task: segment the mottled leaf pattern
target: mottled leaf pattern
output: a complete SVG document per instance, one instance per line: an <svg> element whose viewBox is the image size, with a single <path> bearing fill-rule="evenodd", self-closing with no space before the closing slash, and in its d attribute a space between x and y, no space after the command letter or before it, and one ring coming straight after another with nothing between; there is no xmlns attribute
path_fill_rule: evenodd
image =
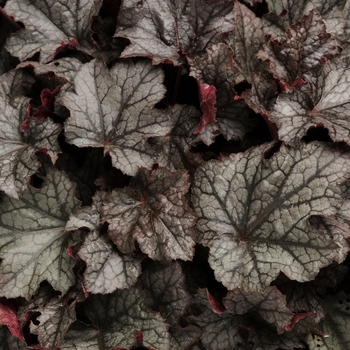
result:
<svg viewBox="0 0 350 350"><path fill-rule="evenodd" d="M234 61L240 72L240 76L235 80L238 82L245 80L251 83L251 73L257 73L264 70L264 63L258 60L256 56L265 41L263 30L262 20L258 17L244 5L237 1L235 1L235 13L234 17L235 21L235 30L225 36L225 40L234 53Z"/></svg>
<svg viewBox="0 0 350 350"><path fill-rule="evenodd" d="M78 253L81 258L86 262L87 266L84 275L84 284L87 292L104 294L113 292L117 289L123 289L131 287L136 281L141 272L140 262L131 256L127 255L122 255L114 246L110 240L106 235L101 235L98 231L94 231L87 235L83 244Z"/></svg>
<svg viewBox="0 0 350 350"><path fill-rule="evenodd" d="M166 135L149 139L149 142L159 155L156 162L161 166L166 167L170 170L173 171L181 169L191 169L195 168L202 163L201 157L197 154L191 152L190 149L193 142L194 144L194 136L193 134L198 126L200 111L191 106L175 105L169 112L170 117L174 120L174 128Z"/></svg>
<svg viewBox="0 0 350 350"><path fill-rule="evenodd" d="M141 332L144 346L156 349L170 350L168 327L163 319L158 313L150 311L145 305L145 302L141 292L135 289L115 291L115 293L106 295L93 295L87 300L86 309L86 313L94 326L101 330L99 337L99 341L107 348L120 347L125 348L129 348L135 343L135 339L137 335L135 331Z"/></svg>
<svg viewBox="0 0 350 350"><path fill-rule="evenodd" d="M201 313L197 316L190 316L189 319L203 330L203 333L200 340L207 350L225 350L237 348L238 344L241 340L238 331L239 324L242 320L241 316L231 314L227 312L223 312L219 314L214 312L211 305L208 300L206 290L200 289L196 297L195 302Z"/></svg>
<svg viewBox="0 0 350 350"><path fill-rule="evenodd" d="M262 146L227 158L224 162L212 161L200 167L196 174L192 200L199 219L196 227L200 232L199 239L204 244L210 246L209 262L215 272L216 278L230 289L240 287L251 291L264 290L273 279L282 271L291 278L304 282L315 277L320 268L329 264L337 254L338 248L333 242L311 228L306 220L312 215L331 216L341 206L341 192L337 184L345 179L350 169L349 159L328 146L314 143L295 150L283 146L277 154L268 160L263 160L263 153L267 146Z"/></svg>
<svg viewBox="0 0 350 350"><path fill-rule="evenodd" d="M328 129L330 138L335 141L343 141L350 143L349 113L347 111L350 105L350 58L339 59L334 60L312 74L305 75L307 80L310 80L312 84L312 92L308 91L311 89L298 90L291 94L280 94L272 110L270 119L278 125L279 129L278 134L280 139L291 145L296 145L305 134L309 128L321 125Z"/></svg>
<svg viewBox="0 0 350 350"><path fill-rule="evenodd" d="M200 86L208 85L215 87L216 101L216 111L214 121L217 120L217 127L227 140L232 140L243 139L246 133L250 131L255 124L253 120L249 118L250 111L243 99L235 100L235 93L233 88L239 73L233 62L231 53L228 47L224 44L216 44L207 49L207 54L205 58L197 58L193 60L190 74L198 80ZM202 120L206 116L202 115ZM198 131L202 132L200 129Z"/></svg>
<svg viewBox="0 0 350 350"><path fill-rule="evenodd" d="M65 124L65 134L67 141L81 147L103 147L112 157L113 165L129 175L135 175L140 166L150 168L155 160L156 153L146 142L148 137L161 136L171 131L172 122L169 116L164 112L152 109L154 105L163 97L165 90L162 84L163 77L159 68L153 68L148 62L144 61L135 64L131 62L122 62L115 65L110 71L102 62L95 60L83 66L75 77L75 87L76 93L66 93L63 98L65 106L71 110L71 116Z"/></svg>
<svg viewBox="0 0 350 350"><path fill-rule="evenodd" d="M102 219L109 222L109 235L120 250L126 253L131 253L134 249L134 241L138 242L142 251L154 259L160 259L167 258L189 260L193 257L194 235L193 227L195 223L195 217L184 196L188 189L188 177L185 172L179 171L172 173L164 168L160 168L152 172L142 168L131 182L129 187L114 190L106 199L105 204L102 208Z"/></svg>
<svg viewBox="0 0 350 350"><path fill-rule="evenodd" d="M19 31L11 37L7 43L7 48L11 54L18 57L22 61L26 60L38 52L40 52L40 60L45 63L51 61L60 47L68 46L77 47L87 52L91 52L93 48L91 39L90 24L91 18L97 14L101 5L101 1L89 0L85 2L64 0L58 2L53 0L11 0L7 2L5 9L7 13L25 25L25 29Z"/></svg>
<svg viewBox="0 0 350 350"><path fill-rule="evenodd" d="M284 90L289 91L299 84L305 73L319 65L323 65L327 59L332 58L337 52L337 44L330 34L326 33L326 27L320 15L314 9L307 15L303 16L299 22L289 27L284 41L280 43L274 39L271 39L258 54L257 57L268 62L268 69L274 76L285 84Z"/></svg>
<svg viewBox="0 0 350 350"><path fill-rule="evenodd" d="M61 130L61 126L48 119L40 122L36 120L32 120L23 132L22 129L22 124L27 118L28 98L16 95L25 93L26 78L24 74L12 71L0 77L0 121L1 125L0 132L0 189L10 196L18 199L20 195L28 186L29 177L39 168L40 164L35 156L35 152L40 149L45 149L55 163L57 158L57 154L60 150L57 140L58 135ZM20 83L22 77L23 84Z"/></svg>
<svg viewBox="0 0 350 350"><path fill-rule="evenodd" d="M350 296L342 291L324 301L324 306L326 310L326 316L317 326L318 330L326 336L322 337L319 335L312 336L311 333L307 338L307 343L310 349L311 350L322 349L326 350L337 349L347 349L350 344L350 338L348 328L350 313Z"/></svg>
<svg viewBox="0 0 350 350"><path fill-rule="evenodd" d="M121 57L132 57L136 56L151 57L154 64L170 61L179 65L183 60L178 53L180 49L183 53L194 55L202 51L211 44L218 43L221 39L220 34L233 30L233 1L207 2L200 0L168 0L164 1L156 0L146 0L140 3L133 0L124 0L121 9L118 19L118 25L115 36L127 38L132 42L122 53Z"/></svg>
<svg viewBox="0 0 350 350"><path fill-rule="evenodd" d="M54 300L49 303L42 308L38 309L41 314L37 319L37 325L31 322L30 328L32 333L37 334L39 342L45 349L56 349L58 345L62 342L65 334L71 323L75 322L75 307L76 303L74 302L69 305L63 305L59 300Z"/></svg>
<svg viewBox="0 0 350 350"><path fill-rule="evenodd" d="M80 205L74 197L74 186L65 174L57 171L53 171L47 175L48 180L44 186L39 190L32 187L24 193L20 201L6 197L2 200L0 208L0 220L1 234L0 257L2 261L0 266L1 276L0 284L1 286L0 295L10 298L21 296L29 299L35 292L41 282L47 280L57 291L66 292L75 280L73 269L75 262L67 253L67 248L77 243L81 238L79 233L65 233L64 228L71 212Z"/></svg>
<svg viewBox="0 0 350 350"><path fill-rule="evenodd" d="M275 287L268 287L263 293L253 292L245 292L239 289L229 291L223 302L229 312L236 315L243 315L247 313L255 311L267 322L275 326L278 332L281 332L285 326L289 324L292 318L292 311L286 307L286 301L285 296L280 293Z"/></svg>

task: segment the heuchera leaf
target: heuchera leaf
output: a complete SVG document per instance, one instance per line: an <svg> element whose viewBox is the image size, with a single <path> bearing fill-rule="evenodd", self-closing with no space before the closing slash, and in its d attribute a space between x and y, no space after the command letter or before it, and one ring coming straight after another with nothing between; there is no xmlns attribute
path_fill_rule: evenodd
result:
<svg viewBox="0 0 350 350"><path fill-rule="evenodd" d="M164 168L152 171L141 168L137 174L130 182L130 186L122 189L115 189L106 199L102 211L102 220L109 222L109 236L122 252L133 253L135 239L139 244L141 250L153 259L175 259L190 260L194 254L195 236L193 228L196 218L184 195L189 190L188 175L184 171L171 172Z"/></svg>
<svg viewBox="0 0 350 350"><path fill-rule="evenodd" d="M84 285L87 292L104 294L113 292L117 289L122 289L130 287L134 284L141 272L141 268L140 261L129 255L124 255L117 251L113 244L107 236L100 233L96 230L95 230L87 235L83 244L78 253L79 256L86 262L87 266L84 275Z"/></svg>
<svg viewBox="0 0 350 350"><path fill-rule="evenodd" d="M251 149L243 153L232 155L223 162L211 161L197 169L192 199L195 210L199 218L196 226L200 232L199 239L201 243L210 247L209 263L214 270L216 278L230 289L238 287L254 291L263 290L276 278L280 271L284 272L289 278L304 282L314 278L321 267L329 265L337 255L339 249L336 244L311 227L307 220L312 215L329 216L336 213L341 204L341 189L336 185L347 178L350 168L349 159L340 152L325 144L314 143L293 149L282 146L279 152L267 161L262 158L266 145Z"/></svg>
<svg viewBox="0 0 350 350"><path fill-rule="evenodd" d="M169 133L163 136L155 137L149 139L149 142L159 155L157 159L158 166L166 167L171 171L197 168L203 161L199 155L190 151L190 149L194 141L194 137L193 134L197 128L200 115L200 111L192 106L180 105L176 104L169 112L170 117L174 120L174 127Z"/></svg>
<svg viewBox="0 0 350 350"><path fill-rule="evenodd" d="M276 123L279 128L278 133L280 139L291 145L296 145L305 134L310 127L323 126L328 129L330 138L335 141L343 141L350 143L349 113L347 112L350 105L350 58L344 58L342 59L335 59L328 63L323 67L309 75L305 75L306 79L311 81L312 85L312 89L306 89L298 90L291 94L280 94L273 108L270 116L270 120Z"/></svg>
<svg viewBox="0 0 350 350"><path fill-rule="evenodd" d="M37 317L36 322L38 324L30 323L30 330L33 334L37 334L39 343L41 345L46 349L56 349L58 345L62 342L63 338L69 327L76 319L75 312L75 308L76 302L73 302L69 305L62 304L62 302L56 299L51 301L47 304L37 310L41 315Z"/></svg>
<svg viewBox="0 0 350 350"><path fill-rule="evenodd" d="M298 2L291 0L274 0L272 1L268 1L270 10L276 13L268 13L263 16L264 27L263 28L266 33L278 40L283 40L287 28L296 23L305 15L307 15L311 10L316 9L321 16L326 25L327 32L331 34L337 39L343 36L347 21L347 19L343 12L346 0L299 0Z"/></svg>
<svg viewBox="0 0 350 350"><path fill-rule="evenodd" d="M65 336L65 341L61 344L60 349L63 350L95 350L99 348L101 341L98 335L100 334L99 330L91 326L87 326L80 322L76 321L72 325L68 331Z"/></svg>
<svg viewBox="0 0 350 350"><path fill-rule="evenodd" d="M231 314L227 312L215 313L212 308L212 306L208 300L208 295L206 289L200 289L195 297L195 303L201 313L197 316L189 316L188 318L191 322L200 327L204 331L200 339L205 348L209 350L223 350L236 349L240 341L241 343L241 338L238 332L239 325L242 319L242 316Z"/></svg>
<svg viewBox="0 0 350 350"><path fill-rule="evenodd" d="M66 86L63 87L63 90L68 91L74 91L74 78L76 74L80 69L82 65L80 61L74 58L61 58L45 64L38 62L31 61L27 61L20 63L16 68L33 67L36 75L41 75L48 74L50 75L55 74L57 77L66 79Z"/></svg>
<svg viewBox="0 0 350 350"><path fill-rule="evenodd" d="M275 327L279 333L292 321L292 313L290 309L286 307L286 299L284 295L280 293L276 287L268 287L263 293L255 292L246 292L240 289L236 289L228 292L227 296L224 298L223 303L227 310L229 312L236 315L243 315L247 313L255 311L257 313L267 322Z"/></svg>
<svg viewBox="0 0 350 350"><path fill-rule="evenodd" d="M0 132L0 189L12 198L19 198L20 194L27 188L30 175L31 175L39 168L40 164L35 155L35 152L41 149L45 149L54 163L57 159L57 155L60 151L57 138L62 128L59 124L54 123L50 119L46 119L40 122L34 119L28 122L23 132L23 123L27 118L28 99L22 96L11 97L24 88L18 87L13 89L12 86L16 86L21 76L26 80L22 73L16 73L12 71L1 76L0 81L0 121L1 125Z"/></svg>
<svg viewBox="0 0 350 350"><path fill-rule="evenodd" d="M94 60L84 65L75 78L75 87L76 93L66 93L63 97L64 104L71 112L71 117L65 122L65 135L68 142L80 147L103 147L111 155L113 165L128 175L135 175L140 166L151 168L155 160L156 153L146 142L149 137L161 136L171 131L172 123L171 119L166 112L152 109L156 103L160 101L166 91L162 83L164 77L160 68L153 68L150 62L142 61L135 64L131 62L119 62L110 70L100 61Z"/></svg>
<svg viewBox="0 0 350 350"><path fill-rule="evenodd" d="M202 0L192 0L188 1L180 0L146 0L140 3L134 0L124 0L118 18L118 25L115 36L127 38L132 42L123 52L121 57L132 57L136 56L151 57L153 64L165 63L170 61L177 65L184 62L179 53L194 55L203 51L211 44L218 43L221 39L220 34L233 30L233 1L214 1L206 2Z"/></svg>
<svg viewBox="0 0 350 350"><path fill-rule="evenodd" d="M157 313L149 310L146 306L141 291L133 288L127 290L118 290L112 294L104 295L91 295L86 302L85 311L92 323L99 331L98 337L100 342L106 349L115 348L129 349L136 343L136 338L140 335L143 345L152 349L170 350L168 327L163 318Z"/></svg>
<svg viewBox="0 0 350 350"><path fill-rule="evenodd" d="M181 350L186 348L197 340L201 333L200 329L194 325L190 325L186 327L180 327L178 323L179 319L187 310L192 298L185 288L185 277L182 271L179 263L176 261L167 266L159 266L155 263L150 264L144 272L138 282L137 286L145 293L146 303L151 309L159 311L162 317L166 320L169 325L169 331L171 338L171 349Z"/></svg>
<svg viewBox="0 0 350 350"><path fill-rule="evenodd" d="M306 340L310 350L323 349L327 350L336 349L341 349L341 350L349 348L350 342L350 338L348 329L348 325L350 321L350 296L342 291L334 295L329 297L324 301L324 305L326 312L326 316L317 326L318 330L326 336L323 337L319 334L313 335L309 334Z"/></svg>
<svg viewBox="0 0 350 350"><path fill-rule="evenodd" d="M236 79L237 83L244 80L251 82L251 73L256 73L264 70L265 64L256 57L257 52L262 48L263 43L265 43L265 36L262 29L262 20L258 17L244 5L237 1L235 1L235 12L234 16L235 22L235 30L231 33L225 35L225 40L226 42L232 50L234 55L234 61L240 71L240 75Z"/></svg>
<svg viewBox="0 0 350 350"><path fill-rule="evenodd" d="M35 292L41 282L47 280L55 289L64 293L74 284L75 276L73 272L74 260L67 254L67 248L77 243L81 238L79 233L65 233L64 228L71 212L79 206L79 201L74 198L74 185L64 173L53 170L47 174L47 180L44 186L38 190L32 187L24 193L21 200L11 199L7 197L3 198L0 207L0 218L1 236L0 257L2 261L0 266L1 284L0 295L9 298L14 298L20 296L24 297L28 300Z"/></svg>
<svg viewBox="0 0 350 350"><path fill-rule="evenodd" d="M289 91L303 83L302 79L305 73L319 65L322 65L336 54L338 49L336 40L332 38L330 34L326 33L326 27L320 15L316 10L311 10L308 15L303 16L299 22L289 27L285 36L285 40L281 43L272 38L256 56L268 62L268 71L273 74L275 78L283 82L283 87L284 91Z"/></svg>
<svg viewBox="0 0 350 350"><path fill-rule="evenodd" d="M227 140L235 140L243 138L248 131L255 125L254 120L247 118L251 112L243 99L234 100L236 94L233 88L235 80L239 73L233 62L231 52L227 45L221 43L207 48L207 55L203 58L195 58L191 63L191 76L195 77L200 87L201 97L202 101L207 98L209 88L214 88L216 114L211 105L209 110L201 105L203 114L201 122L197 132L201 133L206 125L217 121L217 127Z"/></svg>
<svg viewBox="0 0 350 350"><path fill-rule="evenodd" d="M8 14L25 25L25 29L19 31L11 36L7 43L6 47L13 56L17 56L22 61L26 60L38 52L40 52L40 61L44 63L51 61L54 57L60 48L69 47L78 48L86 52L91 53L93 49L91 39L90 22L93 16L97 15L101 5L100 1L92 0L88 0L84 2L64 0L59 2L52 0L47 1L41 0L11 0L6 3L5 10Z"/></svg>

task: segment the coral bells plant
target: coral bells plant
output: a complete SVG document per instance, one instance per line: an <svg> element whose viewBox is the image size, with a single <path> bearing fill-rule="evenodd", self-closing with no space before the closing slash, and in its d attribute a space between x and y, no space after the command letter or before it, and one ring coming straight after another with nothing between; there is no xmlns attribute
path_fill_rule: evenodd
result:
<svg viewBox="0 0 350 350"><path fill-rule="evenodd" d="M120 350L124 349L175 350L350 350L350 279L348 254L350 245L350 0L83 0L0 0L0 350Z"/></svg>

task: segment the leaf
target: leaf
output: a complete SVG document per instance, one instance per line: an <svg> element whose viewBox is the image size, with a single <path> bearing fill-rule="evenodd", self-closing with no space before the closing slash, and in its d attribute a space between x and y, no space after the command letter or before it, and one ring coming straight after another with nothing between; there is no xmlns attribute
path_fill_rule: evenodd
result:
<svg viewBox="0 0 350 350"><path fill-rule="evenodd" d="M135 284L138 276L141 274L141 268L140 261L131 256L124 255L117 251L112 243L105 235L101 235L96 229L85 237L85 240L78 253L81 259L85 261L87 265L84 275L84 284L86 291L95 294L99 293L104 294L113 292L117 289L121 289L128 288Z"/></svg>
<svg viewBox="0 0 350 350"><path fill-rule="evenodd" d="M277 86L274 79L269 78L264 75L260 73L256 74L253 73L251 76L251 81L252 85L251 89L247 90L242 93L242 96L245 100L248 106L254 110L257 113L267 116L270 114L270 111L276 100L277 90Z"/></svg>
<svg viewBox="0 0 350 350"><path fill-rule="evenodd" d="M17 200L4 197L0 205L0 218L1 236L0 257L2 261L0 266L1 286L0 295L9 298L24 297L28 300L35 292L42 281L46 280L57 290L64 293L74 284L75 278L73 271L75 261L68 255L67 248L77 243L80 239L81 232L65 233L64 228L71 212L79 206L79 202L74 197L74 185L64 173L52 170L47 175L47 180L43 187L39 190L32 187L24 193L21 200Z"/></svg>
<svg viewBox="0 0 350 350"><path fill-rule="evenodd" d="M312 92L307 89L295 91L293 94L280 94L272 111L270 116L270 120L276 123L279 129L278 134L280 139L291 145L296 145L305 134L310 127L323 126L328 129L329 135L333 141L344 141L350 144L350 132L348 120L349 116L347 111L350 104L350 95L349 91L350 81L350 58L343 59L335 59L328 63L323 67L311 75L305 75L307 80L310 80L312 84Z"/></svg>
<svg viewBox="0 0 350 350"><path fill-rule="evenodd" d="M251 74L263 71L265 65L263 62L259 61L256 55L266 41L263 31L263 21L244 5L237 1L235 1L235 12L234 16L235 22L235 30L231 33L225 35L225 40L226 42L232 50L234 55L234 61L240 72L240 76L236 78L236 83L240 82L244 80L251 82Z"/></svg>
<svg viewBox="0 0 350 350"><path fill-rule="evenodd" d="M316 10L311 10L308 15L304 15L297 23L289 27L285 36L285 40L281 43L274 39L265 44L263 50L259 51L257 57L268 62L268 70L277 79L283 82L286 86L283 85L285 91L292 91L294 87L298 86L305 73L316 67L324 64L326 60L331 58L337 53L338 49L336 40L332 38L330 34L326 33L326 27L320 15Z"/></svg>
<svg viewBox="0 0 350 350"><path fill-rule="evenodd" d="M194 254L195 236L193 228L195 221L195 217L184 196L189 186L187 174L183 171L171 172L164 168L160 168L151 172L142 168L130 182L130 186L122 189L115 189L106 199L101 211L103 220L109 222L109 236L121 251L125 253L132 253L134 249L134 240L138 242L141 250L153 259L159 260L165 258L190 260Z"/></svg>
<svg viewBox="0 0 350 350"><path fill-rule="evenodd" d="M169 0L165 1L155 0L146 0L140 3L133 0L124 0L118 16L118 24L115 36L128 39L132 42L123 52L121 57L125 58L134 56L151 57L154 65L161 63L172 62L176 65L182 64L183 60L181 53L192 56L198 54L211 44L220 43L222 33L233 30L233 1L218 1L205 2L201 0L192 0L188 1L178 0Z"/></svg>
<svg viewBox="0 0 350 350"><path fill-rule="evenodd" d="M24 96L12 97L9 94L13 94L21 93L23 88L21 84L16 87L22 76L25 83L25 77L20 73L10 72L1 76L0 84L1 88L0 95L0 187L8 196L18 199L20 195L28 186L29 177L39 168L40 164L35 156L35 152L41 149L45 149L54 163L57 158L57 154L60 150L57 140L58 135L61 130L61 126L48 119L39 122L36 120L31 120L23 132L21 130L22 124L27 118L26 111L28 100Z"/></svg>
<svg viewBox="0 0 350 350"><path fill-rule="evenodd" d="M40 62L45 63L51 61L58 52L60 48L69 47L76 47L90 54L93 49L91 38L90 23L92 17L97 15L101 5L101 1L88 0L83 3L76 1L73 2L65 0L58 2L51 0L46 1L42 0L10 0L6 3L5 10L8 14L24 24L25 28L12 35L8 41L6 47L12 55L17 57L22 61L26 60L32 57L35 53L40 52Z"/></svg>
<svg viewBox="0 0 350 350"><path fill-rule="evenodd" d="M217 280L222 282L228 289L241 288L251 291L263 291L277 276L282 271L290 278L302 282L313 279L321 268L330 264L337 255L339 248L331 241L308 225L308 218L312 215L329 216L334 215L341 204L341 189L336 185L347 178L350 164L347 157L339 151L325 144L313 143L293 149L282 146L279 152L270 159L264 161L263 152L269 149L266 145L250 149L243 153L232 155L223 162L211 161L198 168L195 177L195 184L192 194L193 205L198 217L199 242L210 247L209 262L215 273Z"/></svg>
<svg viewBox="0 0 350 350"><path fill-rule="evenodd" d="M192 298L186 290L185 287L185 277L182 271L179 263L175 261L167 266L159 266L155 263L152 263L143 273L138 283L139 288L144 291L146 298L146 303L150 308L158 311L170 325L175 326L180 316L183 315Z"/></svg>
<svg viewBox="0 0 350 350"><path fill-rule="evenodd" d="M69 327L75 320L75 308L76 302L73 302L69 305L64 305L56 299L51 301L37 310L42 314L36 318L38 324L30 323L30 330L33 334L37 334L39 343L41 345L48 350L55 350L61 343Z"/></svg>
<svg viewBox="0 0 350 350"><path fill-rule="evenodd" d="M118 290L112 294L102 295L92 295L88 298L84 310L92 322L93 326L99 329L99 344L103 344L106 349L117 347L130 349L133 346L138 332L142 334L143 346L155 349L162 349L166 350L170 349L168 326L159 314L151 311L146 307L142 293L133 287L132 289L126 290Z"/></svg>
<svg viewBox="0 0 350 350"><path fill-rule="evenodd" d="M227 311L235 315L242 315L249 313L256 312L267 322L275 327L279 333L291 322L292 317L292 313L290 309L286 307L286 299L284 295L280 293L276 287L268 287L263 293L253 292L245 292L240 289L236 289L229 291L223 301L224 306L227 308Z"/></svg>
<svg viewBox="0 0 350 350"><path fill-rule="evenodd" d="M316 9L321 16L326 25L327 32L331 34L337 39L343 37L347 20L343 13L344 7L346 3L346 0L301 0L297 2L290 0L276 0L272 1L269 1L269 8L276 13L268 13L263 16L264 27L264 31L278 40L283 40L284 35L287 28L296 23L301 19L303 15L307 15L311 10Z"/></svg>
<svg viewBox="0 0 350 350"><path fill-rule="evenodd" d="M277 334L274 328L257 319L250 319L244 329L249 335L247 340L248 344L255 344L254 350L287 350L299 348L305 349L305 345L304 338L311 330L315 325L313 314L309 314L298 322L291 331L285 332L282 334ZM243 326L241 331L243 334Z"/></svg>
<svg viewBox="0 0 350 350"><path fill-rule="evenodd" d="M346 200L343 204L339 211L332 217L326 218L315 216L310 219L310 223L317 228L327 233L328 237L333 240L339 245L340 249L339 255L336 261L341 262L346 258L348 253L350 249L349 245L350 237L350 201Z"/></svg>
<svg viewBox="0 0 350 350"><path fill-rule="evenodd" d="M160 266L156 263L149 264L142 274L137 285L145 294L145 298L147 306L154 310L159 312L169 325L169 332L171 336L170 340L172 345L171 349L185 349L197 340L201 333L201 330L193 325L185 327L180 327L179 320L184 314L188 308L192 298L186 290L185 277L179 263L175 261L167 266Z"/></svg>
<svg viewBox="0 0 350 350"><path fill-rule="evenodd" d="M227 350L236 349L240 341L241 343L241 338L238 332L238 328L242 318L241 316L231 314L227 312L223 312L219 314L214 312L211 305L208 300L206 290L200 288L195 300L196 306L199 310L200 314L197 316L188 316L189 321L193 323L202 329L203 333L200 339L205 348L209 350Z"/></svg>
<svg viewBox="0 0 350 350"><path fill-rule="evenodd" d="M170 116L173 120L174 127L167 135L151 138L150 137L149 142L159 155L157 161L160 166L165 167L172 171L188 169L191 170L199 166L202 162L201 158L198 154L190 152L190 149L194 140L193 133L197 129L200 113L200 112L192 106L180 105L176 104L169 113Z"/></svg>
<svg viewBox="0 0 350 350"><path fill-rule="evenodd" d="M66 93L63 97L64 104L71 112L71 117L65 122L65 135L68 142L80 147L104 147L106 153L111 155L113 165L128 175L135 175L140 166L151 168L156 156L155 152L146 142L149 137L162 136L171 130L172 122L169 116L164 112L152 109L156 103L160 101L166 91L162 84L163 78L160 68L153 68L149 62L141 61L135 64L129 61L117 63L110 71L102 62L94 60L84 65L75 78L75 87L76 93Z"/></svg>
<svg viewBox="0 0 350 350"><path fill-rule="evenodd" d="M57 77L65 79L67 85L62 88L66 91L74 91L74 78L76 74L80 69L82 65L80 61L74 58L61 58L45 64L39 62L31 61L26 61L19 64L17 68L33 67L36 75L43 75L47 74L50 75L55 74Z"/></svg>
<svg viewBox="0 0 350 350"><path fill-rule="evenodd" d="M99 330L93 327L88 327L84 324L76 320L71 326L67 333L66 333L64 342L61 344L60 348L63 350L96 350L100 345Z"/></svg>
<svg viewBox="0 0 350 350"><path fill-rule="evenodd" d="M251 112L243 99L235 100L234 98L236 94L233 89L238 73L237 69L234 65L231 52L227 45L221 44L214 45L207 49L207 55L203 58L195 58L192 62L190 75L194 77L200 86L203 100L207 95L202 93L202 87L214 87L216 91L215 98L216 96L216 114L214 111L214 118L207 118L205 114L206 110L202 110L203 114L201 124L197 131L201 133L206 124L214 123L217 119L217 127L227 140L234 140L243 139L246 133L252 130L253 126L255 125L255 121L249 118Z"/></svg>
<svg viewBox="0 0 350 350"><path fill-rule="evenodd" d="M323 350L339 349L344 350L348 348L350 343L350 339L348 329L348 325L350 321L350 296L341 291L335 295L329 297L324 302L324 306L326 310L326 316L317 326L320 332L326 335L324 338L319 335L310 335L305 339L310 349L310 350L314 350L318 349Z"/></svg>

